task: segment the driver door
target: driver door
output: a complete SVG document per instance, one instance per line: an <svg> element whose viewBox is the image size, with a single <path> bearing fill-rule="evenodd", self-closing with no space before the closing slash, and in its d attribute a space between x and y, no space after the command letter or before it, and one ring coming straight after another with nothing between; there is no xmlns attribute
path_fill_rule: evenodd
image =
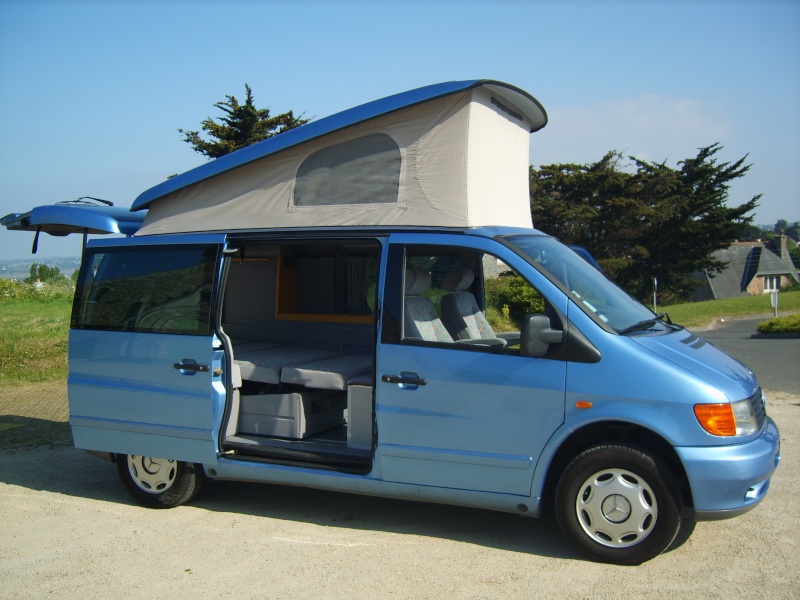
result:
<svg viewBox="0 0 800 600"><path fill-rule="evenodd" d="M448 268L468 264L476 269L500 257L484 252L491 241L478 239L468 245L462 237L453 245L451 236L427 236L438 243L422 245L393 234L389 254L382 336L378 354L377 408L378 450L384 480L422 485L529 496L534 469L542 448L556 429L563 423L566 365L563 360L525 357L517 349L463 344L441 335L437 341L410 335L404 323L404 300L411 295L430 298L438 311L436 297L448 293L440 286ZM408 281L406 267L432 270L430 288L423 290ZM483 273L472 289L480 296Z"/></svg>

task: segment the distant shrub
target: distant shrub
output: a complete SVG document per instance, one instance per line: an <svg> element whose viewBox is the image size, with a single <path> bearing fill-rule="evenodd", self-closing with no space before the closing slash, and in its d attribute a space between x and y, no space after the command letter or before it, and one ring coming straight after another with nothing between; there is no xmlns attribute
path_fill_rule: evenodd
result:
<svg viewBox="0 0 800 600"><path fill-rule="evenodd" d="M39 282L55 284L65 284L69 282L70 278L60 272L60 268L56 266L50 266L43 264L33 263L30 268L30 273L29 277L25 279L25 283L33 283L39 281Z"/></svg>
<svg viewBox="0 0 800 600"><path fill-rule="evenodd" d="M494 279L486 279L485 286L487 309L490 307L496 310L498 314L503 315L506 319L510 318L513 322L518 323L527 314L544 312L544 300L531 285L517 275L504 275Z"/></svg>
<svg viewBox="0 0 800 600"><path fill-rule="evenodd" d="M800 332L800 314L796 314L783 317L775 318L759 323L757 328L760 333L795 333Z"/></svg>
<svg viewBox="0 0 800 600"><path fill-rule="evenodd" d="M763 334L776 333L800 333L800 313L783 317L775 318L759 323L757 327L758 332Z"/></svg>
<svg viewBox="0 0 800 600"><path fill-rule="evenodd" d="M38 290L36 284L8 279L0 279L0 302L12 300L21 300L37 302L45 302L72 301L75 289L73 284L65 282L55 283L45 283L40 285Z"/></svg>

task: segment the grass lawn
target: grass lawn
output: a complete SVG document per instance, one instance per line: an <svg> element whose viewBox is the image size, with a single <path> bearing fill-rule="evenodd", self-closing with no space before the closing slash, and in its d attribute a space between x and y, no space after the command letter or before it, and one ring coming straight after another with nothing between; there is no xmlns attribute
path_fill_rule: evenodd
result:
<svg viewBox="0 0 800 600"><path fill-rule="evenodd" d="M714 319L765 315L765 319L772 317L773 311L770 302L770 295L765 295L691 303L687 303L668 306L658 307L659 312L666 311L674 323L686 326L699 326L711 323ZM780 312L800 311L800 291L793 290L779 294L778 308Z"/></svg>
<svg viewBox="0 0 800 600"><path fill-rule="evenodd" d="M64 297L43 301L23 299L0 300L0 384L13 384L54 380L67 380L67 352L69 325L71 308L71 298Z"/></svg>

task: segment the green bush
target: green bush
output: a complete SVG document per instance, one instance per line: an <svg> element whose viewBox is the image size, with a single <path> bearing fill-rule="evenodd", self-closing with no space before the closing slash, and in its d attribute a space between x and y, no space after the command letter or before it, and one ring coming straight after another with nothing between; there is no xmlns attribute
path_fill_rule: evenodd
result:
<svg viewBox="0 0 800 600"><path fill-rule="evenodd" d="M770 319L759 323L757 327L758 332L763 334L776 333L800 333L800 313L788 316Z"/></svg>
<svg viewBox="0 0 800 600"><path fill-rule="evenodd" d="M71 302L75 292L74 284L68 280L63 282L55 283L43 283L39 290L34 283L27 283L15 280L5 279L0 279L0 303L12 300L18 300L40 302L60 302L66 300Z"/></svg>
<svg viewBox="0 0 800 600"><path fill-rule="evenodd" d="M528 314L544 312L544 301L541 295L529 284L523 279L516 275L504 275L494 279L486 279L485 284L487 311L491 308L518 324L523 317Z"/></svg>

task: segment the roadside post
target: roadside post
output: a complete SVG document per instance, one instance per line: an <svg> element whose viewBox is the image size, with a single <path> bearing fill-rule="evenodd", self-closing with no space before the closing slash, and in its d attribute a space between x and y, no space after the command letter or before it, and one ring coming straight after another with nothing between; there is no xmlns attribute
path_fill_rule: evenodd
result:
<svg viewBox="0 0 800 600"><path fill-rule="evenodd" d="M656 314L657 312L657 278L653 277L653 310Z"/></svg>
<svg viewBox="0 0 800 600"><path fill-rule="evenodd" d="M770 293L771 300L771 306L773 307L774 311L774 318L778 318L778 292L779 291L775 290Z"/></svg>

